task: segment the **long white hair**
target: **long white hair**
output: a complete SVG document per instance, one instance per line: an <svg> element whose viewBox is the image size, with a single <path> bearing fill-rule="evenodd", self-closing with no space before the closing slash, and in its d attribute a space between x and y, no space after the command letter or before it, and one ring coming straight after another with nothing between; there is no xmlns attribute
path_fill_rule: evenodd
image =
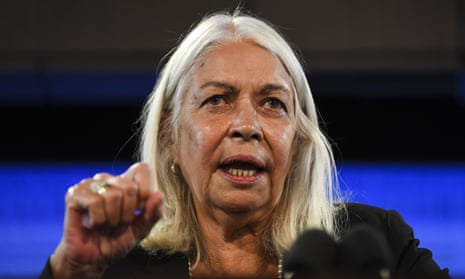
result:
<svg viewBox="0 0 465 279"><path fill-rule="evenodd" d="M293 242L305 229L320 228L336 236L338 232L335 216L341 203L336 203L339 193L335 176L335 165L330 145L319 127L317 114L311 91L302 64L289 44L272 25L256 17L236 12L234 14L224 13L216 13L203 18L184 38L174 50L162 70L156 85L147 102L143 114L144 124L140 152L141 160L150 164L155 174L154 190L165 193L164 216L154 227L150 234L143 240L142 245L147 248L162 249L168 252L181 252L188 253L198 261L204 254L191 193L183 177L169 170L173 163L172 144L177 142L182 95L186 92L186 87L191 76L191 68L209 48L233 41L245 40L252 41L266 49L278 57L292 78L294 89L295 116L297 121L296 136L293 145L292 167L286 178L282 198L262 238L262 243L267 254L274 257L285 252Z"/></svg>

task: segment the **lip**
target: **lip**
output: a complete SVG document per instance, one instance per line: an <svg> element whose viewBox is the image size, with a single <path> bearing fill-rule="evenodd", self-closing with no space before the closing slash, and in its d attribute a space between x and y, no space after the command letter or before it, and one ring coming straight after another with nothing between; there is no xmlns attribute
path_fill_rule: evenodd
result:
<svg viewBox="0 0 465 279"><path fill-rule="evenodd" d="M261 160L256 157L252 155L235 155L233 156L227 157L226 159L221 162L220 167L222 166L235 164L240 163L248 164L255 167L260 170L264 170L265 168L265 163Z"/></svg>
<svg viewBox="0 0 465 279"><path fill-rule="evenodd" d="M225 177L232 181L236 183L245 184L253 183L262 177L265 169L265 165L263 161L256 157L251 155L235 155L229 157L222 161L218 169L221 170ZM232 173L228 172L228 168L245 170L248 171L253 171L253 175L235 175Z"/></svg>

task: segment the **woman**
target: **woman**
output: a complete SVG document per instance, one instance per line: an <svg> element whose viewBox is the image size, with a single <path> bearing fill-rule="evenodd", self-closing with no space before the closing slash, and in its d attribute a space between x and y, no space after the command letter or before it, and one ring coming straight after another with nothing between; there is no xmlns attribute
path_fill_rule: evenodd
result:
<svg viewBox="0 0 465 279"><path fill-rule="evenodd" d="M183 40L170 57L144 110L144 127L141 148L141 163L135 164L120 176L98 174L71 187L66 196L66 208L63 238L42 274L42 278L112 278L119 276L160 278L169 277L254 277L279 278L283 276L282 259L298 236L307 229L318 228L337 238L353 224L369 223L385 232L393 250L397 271L440 272L428 251L417 248L410 229L396 213L359 205L342 205L333 177L335 166L329 145L319 128L314 103L302 66L287 42L268 24L256 18L238 14L217 14L204 18Z"/></svg>

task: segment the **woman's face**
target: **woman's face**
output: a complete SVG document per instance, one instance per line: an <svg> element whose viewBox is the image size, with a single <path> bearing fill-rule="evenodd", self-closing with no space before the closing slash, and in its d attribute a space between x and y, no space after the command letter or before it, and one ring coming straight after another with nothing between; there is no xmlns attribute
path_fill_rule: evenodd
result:
<svg viewBox="0 0 465 279"><path fill-rule="evenodd" d="M182 99L178 142L174 147L174 158L191 190L198 215L218 210L228 213L246 213L269 214L280 200L286 176L289 171L291 163L292 143L295 135L296 125L294 110L293 89L291 79L279 59L266 50L250 42L232 42L209 50L194 66L192 79Z"/></svg>

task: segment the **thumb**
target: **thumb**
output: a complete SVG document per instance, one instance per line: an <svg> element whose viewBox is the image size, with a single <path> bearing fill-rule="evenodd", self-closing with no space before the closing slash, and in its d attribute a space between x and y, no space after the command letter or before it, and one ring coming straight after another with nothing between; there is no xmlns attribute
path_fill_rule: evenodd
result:
<svg viewBox="0 0 465 279"><path fill-rule="evenodd" d="M145 200L152 191L153 186L154 182L153 177L153 172L149 164L143 162L139 162L130 166L126 172L122 174L122 177L126 178L134 182L138 185L138 193L140 199Z"/></svg>

